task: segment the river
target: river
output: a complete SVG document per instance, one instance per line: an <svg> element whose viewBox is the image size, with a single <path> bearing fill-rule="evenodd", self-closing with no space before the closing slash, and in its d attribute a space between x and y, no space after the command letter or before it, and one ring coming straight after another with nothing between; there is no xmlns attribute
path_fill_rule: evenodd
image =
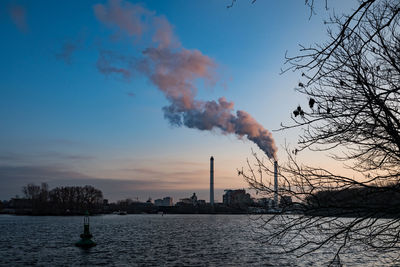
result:
<svg viewBox="0 0 400 267"><path fill-rule="evenodd" d="M60 217L42 216L44 217L0 215L0 266L23 266L27 265L44 266L92 266L96 265L111 266L325 266L331 258L322 251L300 258L288 255L281 255L271 254L275 249L259 243L252 229L251 221L247 215L167 215L163 216L159 215L106 215L90 217L90 228L93 235L93 239L98 245L88 250L83 250L74 246L83 230L83 218L78 216ZM345 266L383 266L381 262L377 263L375 258L368 258L348 255L344 258Z"/></svg>

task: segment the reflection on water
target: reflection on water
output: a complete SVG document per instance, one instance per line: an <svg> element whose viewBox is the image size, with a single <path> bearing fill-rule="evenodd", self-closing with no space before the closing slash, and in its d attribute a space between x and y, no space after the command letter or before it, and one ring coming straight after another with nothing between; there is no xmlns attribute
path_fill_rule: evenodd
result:
<svg viewBox="0 0 400 267"><path fill-rule="evenodd" d="M88 250L83 250L74 246L82 231L82 217L35 217L0 215L0 266L29 265L66 266L84 265L82 266L104 265L123 266L127 265L142 266L273 266L324 266L330 258L322 251L310 256L300 259L286 255L275 255L271 254L274 248L259 244L256 240L252 231L249 218L245 215L129 215L125 216L109 215L91 217L91 231L98 245ZM375 258L356 257L344 259L347 266L376 266Z"/></svg>

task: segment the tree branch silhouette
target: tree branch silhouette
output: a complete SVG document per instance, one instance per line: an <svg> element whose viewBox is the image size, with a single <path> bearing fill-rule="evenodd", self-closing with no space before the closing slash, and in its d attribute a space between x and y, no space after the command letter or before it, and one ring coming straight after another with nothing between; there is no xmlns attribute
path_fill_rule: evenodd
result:
<svg viewBox="0 0 400 267"><path fill-rule="evenodd" d="M399 248L400 226L399 222L400 206L400 33L400 2L393 0L367 0L359 2L359 6L349 14L340 16L332 15L327 23L328 40L324 43L308 47L301 46L299 55L291 57L286 55L286 67L281 72L293 71L301 73L301 81L295 91L308 98L308 107L299 106L292 112L290 125L282 124L280 130L298 128L302 130L297 147L293 149L286 147L287 161L280 164L280 196L291 196L294 201L282 208L277 215L261 217L259 227L265 231L263 242L281 247L281 252L290 252L300 256L324 249L332 252L332 263L338 260L345 251L357 245L367 251L391 253ZM248 170L239 172L251 187L267 197L272 197L274 192L272 182L265 177L273 177L272 165L254 154L255 164L248 163ZM331 153L332 160L340 161L358 175L354 177L347 177L322 168L310 166L300 163L297 154L307 149L313 151L325 151ZM312 8L315 1L306 1ZM259 173L263 173L262 179Z"/></svg>

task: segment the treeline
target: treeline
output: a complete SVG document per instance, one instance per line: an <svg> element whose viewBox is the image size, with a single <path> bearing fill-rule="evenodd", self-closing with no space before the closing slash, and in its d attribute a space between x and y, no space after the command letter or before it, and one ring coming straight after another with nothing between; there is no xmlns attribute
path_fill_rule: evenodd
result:
<svg viewBox="0 0 400 267"><path fill-rule="evenodd" d="M102 191L91 186L87 185L82 187L80 186L69 186L57 187L51 190L50 191L47 183L42 183L41 185L29 184L23 187L22 191L24 195L24 199L13 199L14 203L12 203L15 209L22 209L38 215L45 214L59 215L66 214L79 214L83 213L87 210L91 213L102 213L103 195Z"/></svg>
<svg viewBox="0 0 400 267"><path fill-rule="evenodd" d="M349 215L368 216L372 217L384 214L384 216L400 216L400 185L390 184L386 186L367 186L343 189L341 190L330 190L320 191L307 197L305 201L307 212L320 215L345 216Z"/></svg>
<svg viewBox="0 0 400 267"><path fill-rule="evenodd" d="M153 204L150 199L146 202L143 202L135 201L129 198L123 200L119 200L115 203L113 203L109 204L108 211L111 212L121 211L125 211L130 214L151 213L157 213L158 211L158 207Z"/></svg>

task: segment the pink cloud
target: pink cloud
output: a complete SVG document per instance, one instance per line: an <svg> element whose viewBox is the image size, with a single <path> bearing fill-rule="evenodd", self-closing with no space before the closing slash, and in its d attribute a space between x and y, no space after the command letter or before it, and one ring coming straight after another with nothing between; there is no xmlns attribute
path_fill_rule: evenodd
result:
<svg viewBox="0 0 400 267"><path fill-rule="evenodd" d="M141 6L126 1L116 0L109 0L108 5L98 4L94 5L94 13L98 20L110 27L118 28L120 30L126 33L130 36L141 36L142 33L146 25L142 22L142 18L147 15L152 13Z"/></svg>
<svg viewBox="0 0 400 267"><path fill-rule="evenodd" d="M153 27L156 29L152 39L154 42L159 44L159 47L163 48L172 46L176 47L180 46L179 42L173 33L173 27L164 16L160 16L162 17L154 17L153 22Z"/></svg>
<svg viewBox="0 0 400 267"><path fill-rule="evenodd" d="M152 82L162 91L166 94L167 98L179 105L185 108L194 108L194 98L197 92L195 81L198 79L208 80L211 84L214 80L214 70L216 65L212 59L197 50L189 50L182 48L176 51L166 48L149 48L143 51L144 58L142 64L146 64L146 68L143 69L143 73L147 75Z"/></svg>

